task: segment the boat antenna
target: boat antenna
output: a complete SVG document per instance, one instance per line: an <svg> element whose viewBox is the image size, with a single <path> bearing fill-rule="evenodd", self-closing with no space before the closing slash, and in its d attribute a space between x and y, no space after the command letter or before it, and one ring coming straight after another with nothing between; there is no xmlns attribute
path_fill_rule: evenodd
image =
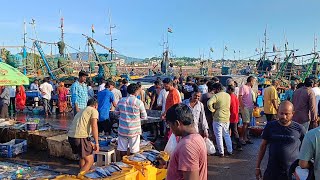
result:
<svg viewBox="0 0 320 180"><path fill-rule="evenodd" d="M113 41L117 40L118 39L113 39L112 33L112 29L116 28L116 25L112 25L111 17L111 13L109 8L108 12L109 20L109 34L105 34L108 35L110 35L110 45L111 49L110 51L111 55L111 59L110 59L112 62L113 58L113 50L114 52L113 47Z"/></svg>
<svg viewBox="0 0 320 180"><path fill-rule="evenodd" d="M61 10L60 9L59 15L60 13L60 27L59 27L61 30L61 41L64 42L64 18L63 18Z"/></svg>

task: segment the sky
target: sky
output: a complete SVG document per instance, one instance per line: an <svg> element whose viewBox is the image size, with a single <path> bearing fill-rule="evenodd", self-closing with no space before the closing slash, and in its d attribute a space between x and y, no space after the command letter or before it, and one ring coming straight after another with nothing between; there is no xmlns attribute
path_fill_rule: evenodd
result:
<svg viewBox="0 0 320 180"><path fill-rule="evenodd" d="M268 46L270 52L274 43L280 49L284 48L285 39L288 39L289 47L299 49L298 54L310 53L314 45L314 36L320 36L320 10L320 0L125 0L61 0L47 1L33 0L23 1L1 0L2 7L0 13L0 45L23 45L23 21L27 21L27 37L36 38L33 28L30 24L32 17L36 21L36 33L39 40L50 42L57 42L60 38L59 26L61 13L64 19L65 39L66 44L82 51L87 51L86 40L81 34L83 33L91 36L91 26L94 25L95 32L92 37L110 48L110 36L106 35L109 31L109 10L111 15L112 25L117 26L113 29L114 43L114 49L124 55L139 58L146 58L161 55L163 48L161 44L167 36L167 28L171 28L173 33L168 34L168 38L171 55L178 57L186 56L193 57L199 57L201 53L206 58L219 59L223 57L223 50L226 45L229 51L225 51L225 59L245 58L255 54L255 49L263 45L264 33L267 26ZM51 46L42 45L46 54L51 54ZM52 47L52 54L58 54L58 48ZM28 39L27 46L32 47L32 41ZM97 48L98 52L105 53L102 48ZM213 53L209 53L211 47L215 49ZM20 51L17 47L10 51ZM68 52L76 52L69 47Z"/></svg>

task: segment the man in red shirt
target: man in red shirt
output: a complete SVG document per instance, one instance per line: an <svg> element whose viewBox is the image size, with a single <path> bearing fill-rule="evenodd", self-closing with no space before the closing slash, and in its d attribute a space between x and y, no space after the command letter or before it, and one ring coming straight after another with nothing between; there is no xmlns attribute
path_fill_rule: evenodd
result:
<svg viewBox="0 0 320 180"><path fill-rule="evenodd" d="M204 140L201 135L197 133L197 131L194 126L194 118L191 109L187 105L183 104L176 104L167 110L166 117L166 121L170 127L172 131L176 136L180 136L181 138L171 156L168 168L167 176L166 180L207 180L207 153L206 146Z"/></svg>
<svg viewBox="0 0 320 180"><path fill-rule="evenodd" d="M239 134L237 128L238 128L239 116L239 101L237 97L234 93L235 91L235 87L231 85L230 84L227 88L227 93L230 94L231 99L230 108L230 124L229 128L231 131L231 136L236 142L236 150L241 151L242 151L242 145L239 139Z"/></svg>
<svg viewBox="0 0 320 180"><path fill-rule="evenodd" d="M164 89L167 91L169 91L169 93L167 97L165 107L165 111L162 115L162 119L165 119L165 114L167 110L171 107L176 104L181 103L181 98L177 89L173 87L173 81L169 78L165 78L163 81Z"/></svg>
<svg viewBox="0 0 320 180"><path fill-rule="evenodd" d="M163 81L164 89L167 91L169 91L169 93L166 100L165 106L165 110L161 116L161 119L164 120L166 119L166 113L169 108L176 104L181 103L181 98L177 89L173 87L173 81L169 78L165 78ZM167 133L164 134L166 134L165 139L168 140L172 132L168 129L163 130Z"/></svg>

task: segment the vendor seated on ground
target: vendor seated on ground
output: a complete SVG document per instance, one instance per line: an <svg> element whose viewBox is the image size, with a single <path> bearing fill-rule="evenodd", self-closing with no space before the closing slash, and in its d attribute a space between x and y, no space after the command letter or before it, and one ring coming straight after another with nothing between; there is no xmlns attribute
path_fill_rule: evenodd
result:
<svg viewBox="0 0 320 180"><path fill-rule="evenodd" d="M97 123L99 115L97 110L98 104L95 99L90 99L87 104L86 108L77 113L73 120L68 133L68 140L71 146L72 150L74 154L78 154L80 159L80 172L85 172L89 171L94 162L93 151L99 152L98 131L98 127ZM90 137L91 133L94 139L95 143L94 145L90 140Z"/></svg>

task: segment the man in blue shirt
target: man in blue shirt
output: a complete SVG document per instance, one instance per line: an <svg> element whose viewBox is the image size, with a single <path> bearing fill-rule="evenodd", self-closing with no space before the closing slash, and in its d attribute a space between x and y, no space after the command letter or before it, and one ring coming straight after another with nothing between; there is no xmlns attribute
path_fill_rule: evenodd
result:
<svg viewBox="0 0 320 180"><path fill-rule="evenodd" d="M80 71L79 74L79 80L72 84L71 89L71 98L73 110L75 115L79 112L87 107L88 97L88 89L86 83L86 79L88 75L85 71Z"/></svg>
<svg viewBox="0 0 320 180"><path fill-rule="evenodd" d="M292 121L292 119L294 112L293 104L289 101L285 101L280 104L278 114L279 121L275 121L269 122L264 129L262 136L262 142L260 146L260 150L258 155L258 159L256 169L256 179L262 178L262 175L260 167L261 163L266 151L267 147L269 147L269 155L268 164L263 177L264 180L276 180L289 179L289 169L293 162L298 159L299 151L300 147L306 131L304 127L296 122Z"/></svg>
<svg viewBox="0 0 320 180"><path fill-rule="evenodd" d="M128 81L129 80L124 79L122 80L122 84L120 88L120 89L122 96L123 97L127 97L128 95L127 89Z"/></svg>
<svg viewBox="0 0 320 180"><path fill-rule="evenodd" d="M98 99L98 111L99 113L98 130L100 134L103 130L105 134L108 133L110 135L112 127L112 123L110 121L109 112L110 114L111 102L113 106L116 107L115 99L113 93L111 92L114 88L115 84L113 81L107 81L105 84L106 89L103 90L99 92L97 97Z"/></svg>

